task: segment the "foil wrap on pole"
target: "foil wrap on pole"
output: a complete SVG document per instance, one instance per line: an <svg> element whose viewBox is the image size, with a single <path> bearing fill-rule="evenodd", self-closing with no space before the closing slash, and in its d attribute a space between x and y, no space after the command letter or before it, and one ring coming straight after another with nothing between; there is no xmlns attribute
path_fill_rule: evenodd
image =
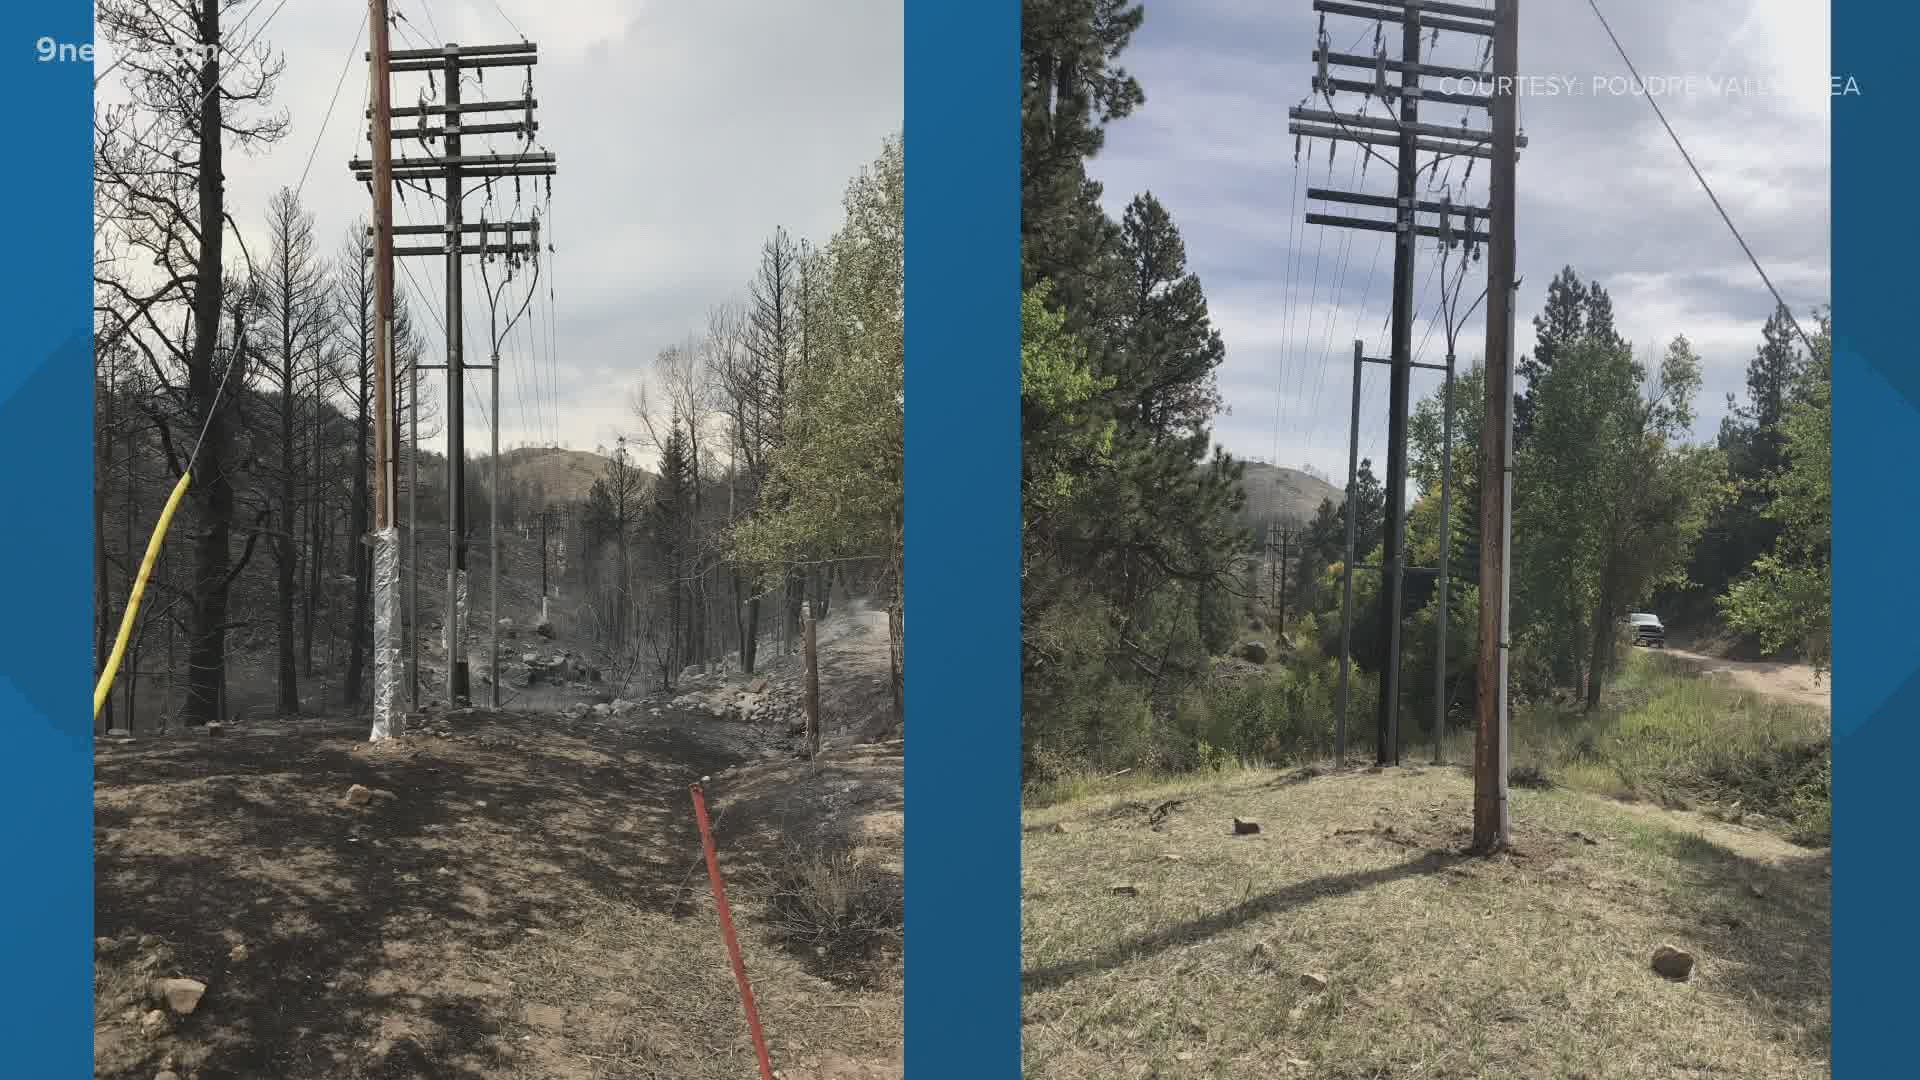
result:
<svg viewBox="0 0 1920 1080"><path fill-rule="evenodd" d="M376 741L392 737L398 732L400 685L400 634L399 621L400 599L399 579L400 547L397 528L389 527L376 533L373 554L373 725L370 739Z"/></svg>

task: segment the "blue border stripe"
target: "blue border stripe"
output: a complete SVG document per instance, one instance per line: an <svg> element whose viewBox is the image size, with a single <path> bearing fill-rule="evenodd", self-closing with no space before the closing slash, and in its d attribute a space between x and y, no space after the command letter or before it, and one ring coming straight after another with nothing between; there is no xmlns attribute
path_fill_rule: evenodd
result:
<svg viewBox="0 0 1920 1080"><path fill-rule="evenodd" d="M1920 12L1910 5L1838 0L1832 10L1833 73L1857 79L1861 94L1832 99L1832 218L1835 339L1834 551L1835 755L1833 1034L1836 1078L1911 1075L1910 973L1920 964L1920 941L1909 931L1916 878L1904 813L1912 788L1913 723L1920 714L1920 620L1916 620L1912 541L1920 532L1920 479L1912 469L1916 436L1920 436L1920 367L1913 362L1911 256L1919 239L1913 217L1887 201L1889 187L1912 173L1914 150L1888 134L1909 127L1910 43L1920 36Z"/></svg>
<svg viewBox="0 0 1920 1080"><path fill-rule="evenodd" d="M10 116L15 142L29 155L25 165L8 173L11 251L0 308L10 341L0 361L0 453L7 479L8 526L0 531L0 564L8 572L6 612L0 616L0 715L10 736L7 754L9 824L0 831L0 862L16 885L5 890L5 932L0 934L0 970L10 974L0 991L0 1045L9 1046L8 1076L79 1077L92 1075L92 823L91 680L92 422L92 65L76 60L41 62L36 45L43 39L78 47L92 42L92 4L61 0L5 6L0 91L19 105Z"/></svg>
<svg viewBox="0 0 1920 1080"><path fill-rule="evenodd" d="M907 726L906 1074L916 1080L997 1080L1019 1076L1019 169L1019 6L1016 0L906 0L906 160L907 510L906 514Z"/></svg>

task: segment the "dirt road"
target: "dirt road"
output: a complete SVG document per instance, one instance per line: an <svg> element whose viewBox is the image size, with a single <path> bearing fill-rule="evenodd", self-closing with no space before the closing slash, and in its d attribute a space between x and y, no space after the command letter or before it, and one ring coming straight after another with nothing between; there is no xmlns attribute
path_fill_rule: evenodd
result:
<svg viewBox="0 0 1920 1080"><path fill-rule="evenodd" d="M1677 648L1667 648L1665 654L1700 667L1703 674L1723 676L1736 686L1761 695L1808 705L1831 712L1831 683L1829 678L1817 677L1811 665L1773 661L1743 661L1721 658Z"/></svg>

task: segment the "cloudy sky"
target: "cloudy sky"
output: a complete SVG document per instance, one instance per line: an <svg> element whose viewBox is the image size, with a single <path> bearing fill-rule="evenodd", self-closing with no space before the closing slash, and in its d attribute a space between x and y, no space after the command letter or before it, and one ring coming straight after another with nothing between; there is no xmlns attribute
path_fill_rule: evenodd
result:
<svg viewBox="0 0 1920 1080"><path fill-rule="evenodd" d="M554 440L588 449L636 429L630 404L639 374L654 354L703 326L709 307L743 297L763 242L777 226L820 243L839 225L845 185L901 126L903 111L903 19L900 0L646 2L632 0L389 0L399 18L394 49L534 40L541 48L534 79L541 142L558 157L549 234L558 250L544 269L554 289L551 321L544 310L547 281L539 285L538 325L555 347L534 349L531 333L513 335L502 360L503 445ZM345 162L368 152L360 116L367 93L363 2L293 0L245 5L238 38L251 38L258 28L287 64L276 102L292 114L291 132L264 156L227 159L229 204L257 258L265 251L264 208L275 189L300 185L326 253L335 253L355 217L371 212L366 189L352 181ZM467 284L469 360L484 360L486 308L477 270ZM441 259L404 259L436 312L445 290ZM396 210L401 224L437 221L441 210L412 195ZM465 90L468 97L518 98L518 75ZM469 396L470 446L484 446L483 400ZM396 104L411 104L425 76L397 75ZM433 318L422 314L433 354L445 347Z"/></svg>
<svg viewBox="0 0 1920 1080"><path fill-rule="evenodd" d="M1122 59L1147 92L1144 109L1110 127L1107 148L1092 166L1116 215L1134 193L1149 189L1172 210L1229 351L1219 379L1232 411L1217 424L1216 439L1237 454L1298 467L1302 462L1344 481L1353 339L1366 340L1370 355L1386 355L1392 254L1388 235L1303 225L1307 185L1391 193L1393 174L1373 160L1362 177L1350 143L1329 164L1323 141L1296 168L1286 112L1308 92L1316 25L1308 0L1147 0L1145 24ZM1594 91L1593 81L1626 73L1586 2L1525 5L1520 43L1521 73L1576 83L1584 93L1524 97L1519 118L1531 144L1518 163L1519 349L1529 349L1546 284L1564 264L1609 288L1620 330L1641 349L1654 350L1684 332L1706 361L1698 434L1716 430L1728 391L1737 391L1773 302L1643 98ZM1668 117L1773 281L1797 312L1829 301L1829 35L1827 5L1794 0L1702 0L1684 5L1643 0L1602 0L1601 7L1643 77L1697 75L1694 94L1678 89L1660 98ZM1444 332L1428 329L1439 298L1434 241L1425 241L1416 265L1416 347L1425 339L1424 361L1444 359ZM1386 372L1374 368L1363 390L1361 453L1380 462L1385 446ZM1431 62L1478 68L1484 39L1444 33ZM1328 16L1335 51L1372 52L1372 23ZM1461 332L1456 353L1465 361L1481 356L1484 308ZM1465 109L1429 105L1421 120L1456 125ZM1485 169L1476 166L1468 198L1485 206ZM1416 371L1413 394L1431 393L1439 376ZM1358 107L1354 94L1335 97L1344 112ZM1389 25L1389 55L1398 55L1398 29ZM1461 201L1462 169L1453 170L1454 200ZM1314 210L1354 214L1354 209L1316 203Z"/></svg>

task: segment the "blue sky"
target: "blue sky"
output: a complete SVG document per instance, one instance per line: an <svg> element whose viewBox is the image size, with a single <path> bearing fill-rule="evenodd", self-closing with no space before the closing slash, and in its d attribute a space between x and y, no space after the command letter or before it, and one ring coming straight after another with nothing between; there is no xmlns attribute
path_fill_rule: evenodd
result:
<svg viewBox="0 0 1920 1080"><path fill-rule="evenodd" d="M1136 192L1151 190L1174 214L1229 351L1218 378L1231 411L1216 424L1216 440L1237 454L1344 477L1353 339L1384 356L1392 255L1387 235L1303 225L1307 185L1391 193L1393 174L1373 160L1360 176L1354 147L1344 144L1330 164L1322 142L1296 164L1286 113L1307 94L1317 22L1307 0L1148 0L1145 23L1121 59L1147 92L1145 107L1109 128L1106 150L1091 165L1116 216ZM1520 50L1522 75L1539 77L1521 105L1521 124L1531 143L1518 164L1519 348L1528 349L1546 283L1565 264L1610 289L1620 330L1643 351L1658 350L1685 333L1706 362L1696 433L1707 438L1718 426L1727 392L1738 392L1772 300L1642 97L1614 93L1594 82L1626 71L1585 2L1523 8ZM1798 313L1830 299L1829 106L1829 58L1827 5L1778 0L1705 0L1687 5L1604 0L1601 7L1644 77L1671 82L1660 104L1772 279ZM1444 359L1444 332L1430 326L1438 301L1436 241L1426 241L1416 263L1416 344L1424 361ZM1361 454L1381 460L1385 442L1386 378L1375 368L1364 385ZM1328 31L1338 51L1372 52L1372 23L1329 15ZM1477 68L1484 40L1444 32L1431 62ZM1456 345L1462 363L1480 358L1485 309L1466 322ZM1455 201L1486 202L1485 173L1451 173ZM1430 105L1422 120L1457 125L1465 109ZM1413 393L1422 396L1437 386L1438 374L1415 372ZM1484 284L1484 261L1467 274L1469 300ZM1338 95L1342 112L1359 107L1354 95ZM1398 30L1389 24L1389 54L1398 55Z"/></svg>

